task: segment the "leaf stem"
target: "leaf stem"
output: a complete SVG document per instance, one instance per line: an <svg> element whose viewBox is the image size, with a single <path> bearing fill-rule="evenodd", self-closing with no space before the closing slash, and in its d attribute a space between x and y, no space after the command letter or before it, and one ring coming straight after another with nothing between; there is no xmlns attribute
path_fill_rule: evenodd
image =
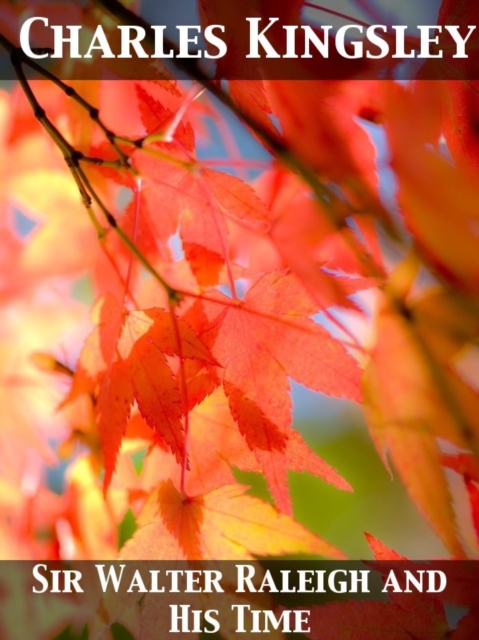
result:
<svg viewBox="0 0 479 640"><path fill-rule="evenodd" d="M180 372L180 386L184 417L184 440L183 457L181 469L181 477L180 486L182 495L187 498L186 485L186 479L188 468L189 431L188 389L187 388L185 367L180 330L178 324L178 320L172 304L170 302L170 312L172 320L175 338L177 344Z"/></svg>
<svg viewBox="0 0 479 640"><path fill-rule="evenodd" d="M140 211L141 201L141 193L142 183L141 178L138 178L135 185L134 194L134 216L132 237L132 241L135 245L138 229ZM129 290L133 267L133 254L130 253L130 258L128 264L127 274L125 279L124 304L125 305L129 294Z"/></svg>

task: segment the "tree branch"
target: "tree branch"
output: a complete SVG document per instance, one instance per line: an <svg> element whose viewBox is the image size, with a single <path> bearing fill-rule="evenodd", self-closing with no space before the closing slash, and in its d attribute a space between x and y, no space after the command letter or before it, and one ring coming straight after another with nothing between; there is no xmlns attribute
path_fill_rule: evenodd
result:
<svg viewBox="0 0 479 640"><path fill-rule="evenodd" d="M119 226L116 219L103 202L80 165L80 161L88 162L96 159L86 158L69 143L48 117L44 109L37 99L24 73L23 65L31 62L20 49L18 49L0 33L0 45L9 53L15 73L35 116L61 152L79 190L83 203L101 241L105 235L105 230L94 213L92 206L93 200L102 212L109 226L148 272L156 279L166 292L172 306L182 300L182 294L168 284L134 243ZM77 94L75 90L68 91L69 87L56 78L55 84L63 89L70 97L75 98L91 115L92 107ZM110 133L97 114L95 120L105 133ZM111 144L114 145L115 136L112 132L111 137L107 136ZM129 157L121 151L125 159L126 166L129 167ZM46 74L53 77L49 72L42 70ZM32 63L37 67L36 63Z"/></svg>

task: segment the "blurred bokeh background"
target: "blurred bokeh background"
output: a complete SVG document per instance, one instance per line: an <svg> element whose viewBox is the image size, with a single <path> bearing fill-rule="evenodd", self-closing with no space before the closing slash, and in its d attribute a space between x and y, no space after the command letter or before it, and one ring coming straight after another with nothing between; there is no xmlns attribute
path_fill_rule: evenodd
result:
<svg viewBox="0 0 479 640"><path fill-rule="evenodd" d="M294 426L317 453L336 469L354 488L354 493L341 492L318 479L304 474L291 473L290 480L295 516L308 527L336 545L352 558L370 557L371 553L361 532L369 532L403 555L413 559L441 557L446 554L445 549L408 498L399 480L384 467L369 438L361 409L347 402L329 399L293 383ZM398 3L393 0L366 3L329 0L320 5L368 22L380 16L383 24L407 24L408 20L433 24L440 1ZM175 3L156 3L144 1L141 5L143 16L152 23L197 24L193 0L179 0ZM267 153L230 114L215 105L222 113L226 126L230 129L242 158L255 162L268 159ZM388 160L380 128L368 124L368 130L377 145L383 198L389 204L395 187L388 169ZM227 158L228 152L213 123L199 144L198 157ZM259 476L237 472L237 478L251 484L255 494L270 499L263 479ZM88 304L92 303L92 294L88 279L81 277L72 291L77 299ZM64 466L60 465L49 470L46 476L50 486L55 492L61 492ZM26 235L32 229L30 220L20 210L16 212L19 232ZM343 19L325 14L325 22L329 24L345 23ZM122 536L128 536L134 528L133 523L126 523ZM247 178L254 179L257 173L254 169L246 169ZM318 13L313 5L320 6L313 0L305 10ZM12 83L4 83L3 88L9 91L14 87ZM362 331L350 318L352 330ZM457 489L459 502L463 498ZM374 299L364 303L374 304Z"/></svg>

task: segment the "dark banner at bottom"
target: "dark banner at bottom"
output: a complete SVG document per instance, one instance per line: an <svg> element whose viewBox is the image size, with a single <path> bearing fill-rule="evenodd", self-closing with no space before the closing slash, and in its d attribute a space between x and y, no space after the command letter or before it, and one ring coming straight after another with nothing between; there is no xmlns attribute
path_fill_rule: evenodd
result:
<svg viewBox="0 0 479 640"><path fill-rule="evenodd" d="M206 637L226 639L262 634L272 638L293 637L318 640L472 640L479 635L479 562L471 561L387 561L376 562L287 561L245 562L132 562L2 562L0 577L0 637L4 640L159 640Z"/></svg>

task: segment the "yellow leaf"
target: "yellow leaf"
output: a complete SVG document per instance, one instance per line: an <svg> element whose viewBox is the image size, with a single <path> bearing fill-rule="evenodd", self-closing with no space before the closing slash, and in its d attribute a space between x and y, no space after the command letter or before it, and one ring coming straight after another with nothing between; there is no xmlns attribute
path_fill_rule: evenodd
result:
<svg viewBox="0 0 479 640"><path fill-rule="evenodd" d="M240 485L227 485L202 496L186 498L176 490L171 482L167 481L161 485L149 501L139 519L140 528L123 549L122 557L128 559L158 559L173 558L219 560L248 560L258 556L278 556L288 554L312 554L336 558L344 557L341 552L309 531L290 517L279 512L271 505L251 496L245 495L247 487Z"/></svg>
<svg viewBox="0 0 479 640"><path fill-rule="evenodd" d="M364 404L371 435L383 460L387 450L412 499L427 518L451 553L459 557L465 555L457 534L451 498L441 463L441 454L437 438L441 437L460 447L465 447L467 443L460 405L455 395L456 385L450 386L451 378L441 367L422 340L415 325L415 310L413 306L408 318L408 308L401 309L400 302L385 299L376 319L377 340L363 378Z"/></svg>

